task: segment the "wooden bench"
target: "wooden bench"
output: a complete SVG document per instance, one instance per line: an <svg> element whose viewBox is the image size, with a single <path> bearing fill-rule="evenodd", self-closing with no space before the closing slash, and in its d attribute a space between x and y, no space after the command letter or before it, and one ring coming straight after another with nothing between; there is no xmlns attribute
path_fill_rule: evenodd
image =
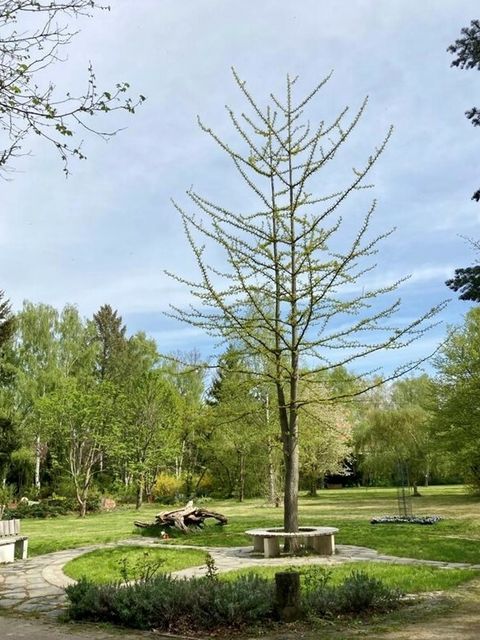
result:
<svg viewBox="0 0 480 640"><path fill-rule="evenodd" d="M16 519L12 520L0 520L0 564L5 563L14 562L15 557L23 559L26 559L28 547L28 537L20 535L20 520Z"/></svg>
<svg viewBox="0 0 480 640"><path fill-rule="evenodd" d="M310 549L320 555L333 555L335 552L335 541L334 537L339 529L332 527L299 527L299 531L294 533L286 533L281 526L276 528L247 530L245 533L252 538L254 552L262 552L265 558L278 557L280 554L280 549L279 540L293 539L297 540L308 549Z"/></svg>

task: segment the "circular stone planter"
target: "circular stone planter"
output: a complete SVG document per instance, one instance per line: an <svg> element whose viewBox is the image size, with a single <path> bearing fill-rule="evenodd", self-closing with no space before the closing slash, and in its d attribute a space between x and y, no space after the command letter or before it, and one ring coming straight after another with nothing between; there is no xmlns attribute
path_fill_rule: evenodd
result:
<svg viewBox="0 0 480 640"><path fill-rule="evenodd" d="M257 552L263 552L266 558L280 556L280 548L279 543L280 539L286 540L291 539L297 540L307 548L320 555L333 555L335 552L335 542L334 537L339 529L332 527L299 527L298 532L285 532L283 527L272 527L274 528L255 529L247 530L245 533L251 537L253 541L253 550Z"/></svg>

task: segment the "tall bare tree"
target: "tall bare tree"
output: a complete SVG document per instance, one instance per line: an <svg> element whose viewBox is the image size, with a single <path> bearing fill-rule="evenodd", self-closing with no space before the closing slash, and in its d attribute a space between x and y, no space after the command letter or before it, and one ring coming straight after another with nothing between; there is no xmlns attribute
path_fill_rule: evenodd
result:
<svg viewBox="0 0 480 640"><path fill-rule="evenodd" d="M367 260L376 252L377 246L389 233L382 233L372 238L369 231L376 204L371 202L359 220L351 208L345 206L347 217L342 217L339 212L355 193L366 186L365 180L386 146L390 131L361 166L331 193L312 194L312 189L321 190L320 171L331 181L336 158L358 124L366 106L366 100L351 118L346 107L329 125L322 121L314 126L302 120L303 112L318 94L328 79L324 80L303 98L293 98L297 79L288 78L283 99L271 94L269 105L262 109L234 70L234 78L248 105L249 112L237 115L227 106L227 112L243 147L235 148L199 120L200 126L225 152L250 190L258 205L247 212L235 212L202 196L192 189L187 192L196 213L191 213L175 203L201 274L199 282L176 275L171 276L190 288L199 303L187 309L172 307L172 315L213 335L241 341L247 353L260 354L267 364L263 374L276 388L285 472L284 497L284 527L289 532L298 530L299 416L301 407L311 402L306 390L325 372L360 361L368 368L368 357L380 351L388 352L407 346L424 334L442 305L429 310L413 321L395 323L394 318L400 308L400 299L390 295L402 281L370 288L364 277L374 266ZM206 251L211 245L224 251L225 261L216 267L207 261ZM416 365L411 362L397 368L383 379L398 377ZM333 397L315 397L315 403L331 401ZM375 384L364 383L358 393Z"/></svg>

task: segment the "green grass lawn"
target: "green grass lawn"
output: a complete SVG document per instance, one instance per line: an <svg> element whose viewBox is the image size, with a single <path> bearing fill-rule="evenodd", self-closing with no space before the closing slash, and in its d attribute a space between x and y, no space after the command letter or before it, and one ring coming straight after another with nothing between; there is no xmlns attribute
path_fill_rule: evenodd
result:
<svg viewBox="0 0 480 640"><path fill-rule="evenodd" d="M368 562L353 562L326 568L330 575L329 584L336 585L341 583L354 571L361 571L381 581L389 587L397 588L404 593L413 593L437 591L442 591L454 588L463 583L480 575L479 571L467 569L446 569L422 566L395 565L391 564ZM220 575L222 579L232 580L236 577L250 573L254 573L273 580L275 574L280 570L278 566L274 567L265 566L241 569ZM300 572L302 581L305 567L285 565L281 570L290 570ZM316 567L310 566L307 571L314 570L325 571L325 567L317 565Z"/></svg>
<svg viewBox="0 0 480 640"><path fill-rule="evenodd" d="M64 573L75 580L85 577L96 583L118 582L123 578L122 569L126 567L128 581L141 578L146 565L154 565L158 568L158 572L169 573L190 567L205 564L206 552L191 549L177 550L165 548L159 549L154 549L142 547L120 546L113 549L103 549L94 551L72 560L64 568Z"/></svg>
<svg viewBox="0 0 480 640"><path fill-rule="evenodd" d="M354 544L376 549L380 552L393 555L436 560L480 563L480 500L467 492L462 486L449 487L431 487L421 490L423 497L412 500L415 514L441 515L445 520L432 526L412 525L370 525L369 521L372 516L395 514L397 510L396 489L362 488L320 491L317 498L302 498L300 502L300 524L307 524L338 527L337 543ZM78 546L122 540L140 534L133 526L134 519L152 521L156 512L172 508L158 505L146 505L138 512L130 508L120 508L112 512L89 515L83 520L71 515L47 520L22 520L22 532L29 536L30 554L35 555ZM225 513L230 523L223 527L209 523L203 530L175 536L174 542L204 546L242 546L250 544L244 533L247 528L282 525L282 508L267 507L259 500L248 500L242 503L231 501L216 501L208 504L208 508Z"/></svg>

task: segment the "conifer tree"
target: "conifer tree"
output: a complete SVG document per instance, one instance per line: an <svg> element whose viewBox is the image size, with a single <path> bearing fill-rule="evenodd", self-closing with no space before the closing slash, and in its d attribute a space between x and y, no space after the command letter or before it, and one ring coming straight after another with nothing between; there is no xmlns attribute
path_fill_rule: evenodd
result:
<svg viewBox="0 0 480 640"><path fill-rule="evenodd" d="M465 27L461 29L461 33L462 37L458 38L453 44L448 47L447 51L456 57L452 61L451 66L468 70L472 69L480 70L480 20L476 20L472 20L469 27ZM480 109L475 106L466 111L465 115L471 122L473 126L480 126ZM480 203L480 187L472 194L472 199Z"/></svg>
<svg viewBox="0 0 480 640"><path fill-rule="evenodd" d="M100 345L96 363L98 375L101 381L108 380L114 380L119 374L123 356L126 348L126 327L123 323L122 317L118 313L116 309L115 312L109 304L106 304L101 306L98 312L93 315L93 322L95 334L95 339Z"/></svg>
<svg viewBox="0 0 480 640"><path fill-rule="evenodd" d="M261 375L273 384L276 390L285 473L284 492L284 528L290 532L298 531L299 415L301 407L309 403L331 401L331 397L307 397L308 386L324 373L360 361L371 372L368 357L381 351L387 353L409 345L423 335L441 306L428 310L415 320L404 323L393 320L400 309L400 299L391 295L401 282L370 287L364 276L375 267L369 260L389 231L372 237L370 228L377 204L371 201L360 218L348 203L366 185L366 180L390 138L390 130L363 164L354 169L349 177L335 161L361 119L366 106L366 100L351 118L346 107L329 125L322 120L314 125L305 120L304 113L318 95L328 78L302 98L295 97L297 79L287 78L285 94L281 99L271 93L269 105L261 107L234 70L234 78L250 110L239 115L227 107L228 114L239 139L238 147L224 140L199 120L200 128L214 140L228 157L249 189L248 211L234 211L201 195L192 188L187 192L193 210L189 211L175 203L200 272L199 281L170 274L191 290L198 304L187 309L172 307L172 315L215 336L238 341L249 355L259 355L266 364ZM224 262L213 266L207 259L207 249L213 245L225 255ZM417 364L410 362L393 370L385 379L397 378ZM337 182L331 193L325 191L332 182ZM356 200L357 210L365 201Z"/></svg>
<svg viewBox="0 0 480 640"><path fill-rule="evenodd" d="M14 328L14 317L11 312L11 308L8 300L4 299L4 292L0 290L0 347L4 344L10 339L13 334Z"/></svg>

